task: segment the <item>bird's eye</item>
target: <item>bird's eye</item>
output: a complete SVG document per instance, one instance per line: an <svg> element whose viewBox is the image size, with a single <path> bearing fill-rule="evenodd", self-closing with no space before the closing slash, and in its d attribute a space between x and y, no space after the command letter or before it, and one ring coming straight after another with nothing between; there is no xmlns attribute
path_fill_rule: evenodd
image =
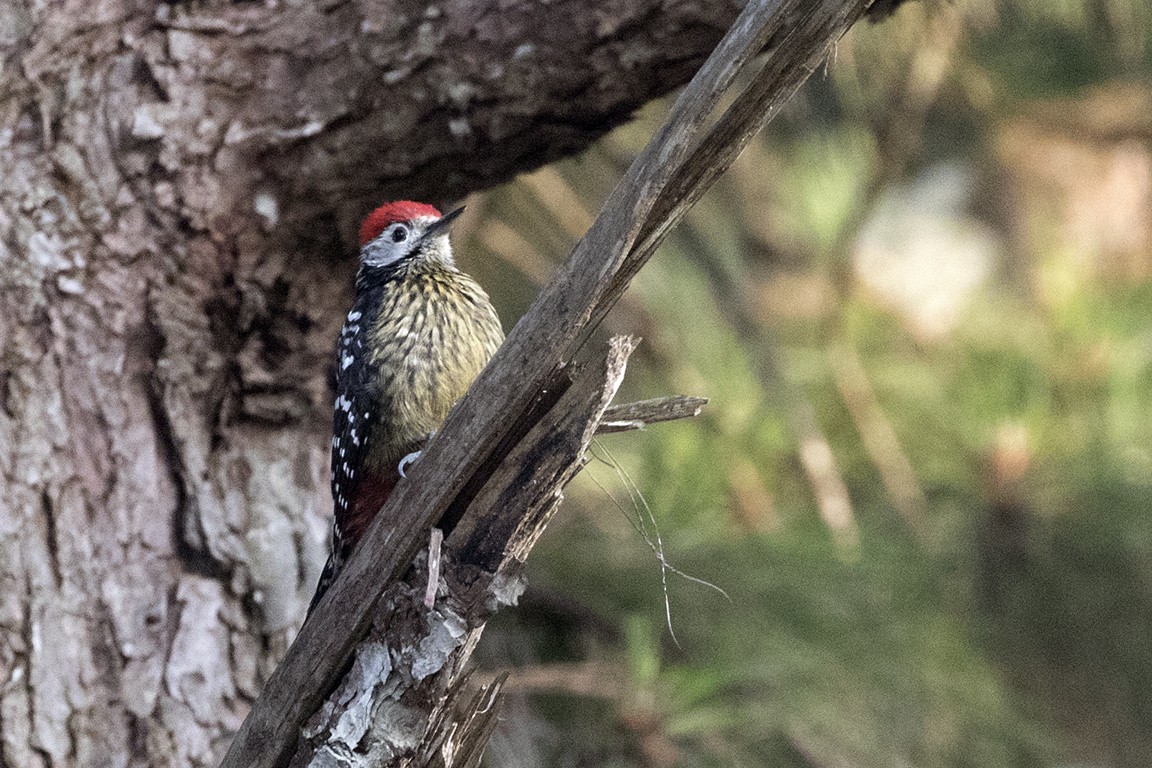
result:
<svg viewBox="0 0 1152 768"><path fill-rule="evenodd" d="M401 243L407 239L409 233L407 228L399 224L391 233L391 240L395 243Z"/></svg>

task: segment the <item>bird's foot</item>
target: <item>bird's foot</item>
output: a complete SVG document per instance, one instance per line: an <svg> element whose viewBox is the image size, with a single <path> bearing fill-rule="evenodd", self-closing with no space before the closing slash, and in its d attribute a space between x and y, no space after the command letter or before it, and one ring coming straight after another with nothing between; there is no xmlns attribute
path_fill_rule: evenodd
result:
<svg viewBox="0 0 1152 768"><path fill-rule="evenodd" d="M397 468L401 477L406 477L406 469L418 459L421 455L423 451L414 451L404 456L400 461Z"/></svg>
<svg viewBox="0 0 1152 768"><path fill-rule="evenodd" d="M405 455L400 461L398 465L398 471L401 477L406 477L406 470L412 464L422 455L422 450L417 450ZM422 441L421 444L426 444L435 435L436 431L432 429Z"/></svg>

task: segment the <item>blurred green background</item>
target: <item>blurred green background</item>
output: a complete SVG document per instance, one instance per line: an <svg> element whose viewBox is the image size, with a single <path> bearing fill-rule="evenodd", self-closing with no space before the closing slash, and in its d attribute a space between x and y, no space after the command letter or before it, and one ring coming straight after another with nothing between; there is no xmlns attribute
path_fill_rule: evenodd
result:
<svg viewBox="0 0 1152 768"><path fill-rule="evenodd" d="M911 2L882 25L860 25L667 242L604 324L603 332L643 336L618 402L679 392L711 398L700 418L604 438L530 562L530 593L490 626L478 658L487 671L511 670L504 722L487 755L489 766L722 766L849 767L1152 766L1152 49L1152 5L1145 0ZM665 117L666 102L652 106L578 159L552 166L473 200L459 249L464 266L484 283L511 326L589 223L626 165ZM666 565L722 588L728 597L660 565Z"/></svg>

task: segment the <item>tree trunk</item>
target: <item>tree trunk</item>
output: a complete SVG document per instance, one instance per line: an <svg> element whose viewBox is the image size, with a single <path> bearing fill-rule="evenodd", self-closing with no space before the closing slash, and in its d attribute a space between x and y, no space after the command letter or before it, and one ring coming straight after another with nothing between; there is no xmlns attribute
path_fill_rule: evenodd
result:
<svg viewBox="0 0 1152 768"><path fill-rule="evenodd" d="M300 620L323 559L327 531L331 350L351 290L353 225L372 204L396 195L444 202L585 146L645 101L679 84L693 72L739 9L739 0L585 0L460 0L438 3L374 0L264 3L0 0L0 499L0 766L213 766Z"/></svg>

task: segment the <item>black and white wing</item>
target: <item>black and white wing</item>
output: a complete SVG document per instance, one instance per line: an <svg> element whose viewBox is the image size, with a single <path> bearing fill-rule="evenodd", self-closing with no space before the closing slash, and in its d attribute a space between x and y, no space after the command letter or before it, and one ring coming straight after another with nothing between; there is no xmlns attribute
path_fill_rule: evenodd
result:
<svg viewBox="0 0 1152 768"><path fill-rule="evenodd" d="M339 573L351 550L352 542L347 534L351 519L353 505L367 454L372 411L376 404L364 339L367 332L367 320L362 309L354 307L347 317L339 339L337 353L336 397L333 415L333 435L331 447L331 485L334 507L331 550L308 610L309 615Z"/></svg>

